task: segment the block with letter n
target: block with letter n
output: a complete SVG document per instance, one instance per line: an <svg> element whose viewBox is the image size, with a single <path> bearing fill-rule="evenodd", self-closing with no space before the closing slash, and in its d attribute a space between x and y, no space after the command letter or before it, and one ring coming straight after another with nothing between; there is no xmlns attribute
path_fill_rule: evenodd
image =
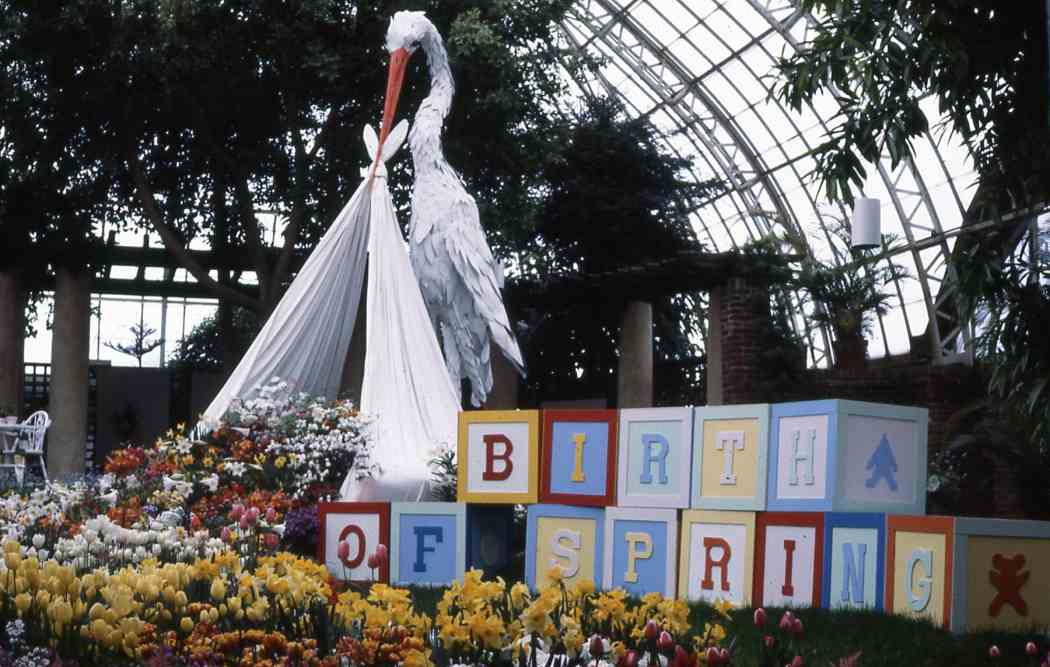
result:
<svg viewBox="0 0 1050 667"><path fill-rule="evenodd" d="M431 502L397 502L391 504L391 583L400 585L409 584L444 586L456 581L462 581L466 566L466 506L461 503Z"/></svg>
<svg viewBox="0 0 1050 667"><path fill-rule="evenodd" d="M766 508L772 511L858 512L919 515L925 512L926 488L928 411L920 408L841 400L825 400L772 405Z"/></svg>
<svg viewBox="0 0 1050 667"><path fill-rule="evenodd" d="M1041 521L968 518L955 518L955 530L951 628L954 632L971 632L984 630L1015 631L1027 632L1034 627L1046 628L1050 623L1050 523Z"/></svg>
<svg viewBox="0 0 1050 667"><path fill-rule="evenodd" d="M689 507L693 437L692 423L693 410L687 407L621 409L619 416L618 476L617 483L617 505L625 507L683 508Z"/></svg>
<svg viewBox="0 0 1050 667"><path fill-rule="evenodd" d="M376 552L377 547L381 544L386 546L390 552L390 503L344 502L323 502L318 504L318 514L320 530L319 543L319 559L336 579L354 582L365 582L374 580L385 583L389 581L389 560L374 571L368 567L368 557ZM349 549L345 557L339 554L339 542L347 542Z"/></svg>
<svg viewBox="0 0 1050 667"><path fill-rule="evenodd" d="M616 410L543 410L543 438L540 486L540 502L601 507L616 504L617 416Z"/></svg>
<svg viewBox="0 0 1050 667"><path fill-rule="evenodd" d="M885 610L894 614L924 618L944 628L949 628L953 583L955 518L934 516L901 516L889 515L887 519L887 573Z"/></svg>
<svg viewBox="0 0 1050 667"><path fill-rule="evenodd" d="M457 499L461 502L505 504L525 504L538 502L540 430L539 410L488 411L463 411L459 414Z"/></svg>
<svg viewBox="0 0 1050 667"><path fill-rule="evenodd" d="M801 607L820 606L824 549L824 516L818 513L788 513L764 512L757 515L755 550L754 606Z"/></svg>
<svg viewBox="0 0 1050 667"><path fill-rule="evenodd" d="M766 508L768 432L770 408L767 404L699 407L695 409L693 446L691 506L695 508L762 511Z"/></svg>
<svg viewBox="0 0 1050 667"><path fill-rule="evenodd" d="M822 607L833 609L845 608L883 610L884 590L886 571L886 515L878 513L826 513L824 517L823 596Z"/></svg>
<svg viewBox="0 0 1050 667"><path fill-rule="evenodd" d="M604 588L623 588L630 594L639 596L654 592L667 596L674 596L676 574L678 525L676 510L611 507L605 510L604 550L602 583Z"/></svg>
<svg viewBox="0 0 1050 667"><path fill-rule="evenodd" d="M688 510L682 513L681 528L681 550L678 583L678 597L690 600L704 600L710 603L724 599L738 607L749 606L752 602L752 590L755 548L756 513L743 511Z"/></svg>
<svg viewBox="0 0 1050 667"><path fill-rule="evenodd" d="M525 564L526 584L535 589L545 587L547 579L546 575L555 566L560 568L563 581L571 588L578 581L585 579L591 580L597 587L601 585L603 570L604 542L604 509L561 505L538 504L528 506Z"/></svg>

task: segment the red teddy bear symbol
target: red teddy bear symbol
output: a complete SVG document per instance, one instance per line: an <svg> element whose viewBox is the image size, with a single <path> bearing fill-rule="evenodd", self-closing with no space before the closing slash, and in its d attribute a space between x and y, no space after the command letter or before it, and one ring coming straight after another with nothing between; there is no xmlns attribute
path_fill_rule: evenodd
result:
<svg viewBox="0 0 1050 667"><path fill-rule="evenodd" d="M1030 572L1021 572L1025 565L1026 561L1024 554L1019 554L1011 558L1007 558L1000 554L994 554L993 559L993 566L995 570L989 572L990 583L998 590L989 607L989 616L997 617L1005 604L1010 604L1022 616L1027 616L1027 604L1021 596L1021 588L1029 580Z"/></svg>

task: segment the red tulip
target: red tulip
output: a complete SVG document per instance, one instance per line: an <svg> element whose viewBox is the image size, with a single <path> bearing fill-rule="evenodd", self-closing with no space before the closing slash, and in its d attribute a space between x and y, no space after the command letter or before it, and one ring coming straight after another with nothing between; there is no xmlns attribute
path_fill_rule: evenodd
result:
<svg viewBox="0 0 1050 667"><path fill-rule="evenodd" d="M278 536L274 533L266 533L264 537L264 544L267 548L272 550L277 548L279 544L279 540Z"/></svg>
<svg viewBox="0 0 1050 667"><path fill-rule="evenodd" d="M619 667L637 667L639 660L639 654L633 650L628 650L620 660Z"/></svg>
<svg viewBox="0 0 1050 667"><path fill-rule="evenodd" d="M724 647L720 649L719 654L721 664L729 664L730 658L730 653L728 649Z"/></svg>
<svg viewBox="0 0 1050 667"><path fill-rule="evenodd" d="M791 630L796 637L801 637L804 631L803 622L798 618L794 618Z"/></svg>
<svg viewBox="0 0 1050 667"><path fill-rule="evenodd" d="M766 635L764 638L764 643L766 648L771 650L774 646L776 642L775 638L771 635Z"/></svg>
<svg viewBox="0 0 1050 667"><path fill-rule="evenodd" d="M228 526L224 526L221 532L220 537L221 541L226 542L231 542L232 534Z"/></svg>
<svg viewBox="0 0 1050 667"><path fill-rule="evenodd" d="M657 642L657 649L662 652L667 652L671 650L674 644L672 635L666 631L662 631L659 635Z"/></svg>
<svg viewBox="0 0 1050 667"><path fill-rule="evenodd" d="M375 553L381 564L385 564L388 559L388 551L387 546L383 544L379 544L376 548Z"/></svg>
<svg viewBox="0 0 1050 667"><path fill-rule="evenodd" d="M272 507L267 509L265 517L267 522L272 524L276 520L277 516L276 510Z"/></svg>
<svg viewBox="0 0 1050 667"><path fill-rule="evenodd" d="M716 647L712 646L707 649L706 654L706 661L708 665L719 665L721 660L719 652Z"/></svg>
<svg viewBox="0 0 1050 667"><path fill-rule="evenodd" d="M349 543L345 540L340 541L337 547L337 556L340 560L344 561L348 559L350 551L350 547Z"/></svg>
<svg viewBox="0 0 1050 667"><path fill-rule="evenodd" d="M765 609L760 607L754 611L754 622L755 626L760 628L764 627L767 619L767 615Z"/></svg>
<svg viewBox="0 0 1050 667"><path fill-rule="evenodd" d="M997 659L1002 655L1000 650L997 645L992 645L989 649L989 657L993 659Z"/></svg>
<svg viewBox="0 0 1050 667"><path fill-rule="evenodd" d="M247 518L250 525L255 525L260 515L259 509L255 507L251 507L246 513Z"/></svg>
<svg viewBox="0 0 1050 667"><path fill-rule="evenodd" d="M369 569L376 569L379 567L377 558L376 554L370 554L367 559L367 565Z"/></svg>
<svg viewBox="0 0 1050 667"><path fill-rule="evenodd" d="M590 641L588 649L590 656L596 660L605 653L602 639L599 635L594 635Z"/></svg>
<svg viewBox="0 0 1050 667"><path fill-rule="evenodd" d="M654 641L657 637L660 631L660 628L654 620L650 619L644 627L644 636L647 641Z"/></svg>
<svg viewBox="0 0 1050 667"><path fill-rule="evenodd" d="M201 527L201 519L195 514L191 515L190 525L192 530L199 530Z"/></svg>
<svg viewBox="0 0 1050 667"><path fill-rule="evenodd" d="M1038 648L1034 641L1028 641L1025 647L1026 654L1029 656L1036 656L1038 652Z"/></svg>
<svg viewBox="0 0 1050 667"><path fill-rule="evenodd" d="M793 627L794 617L791 611L785 611L779 623L779 627L781 630L790 631Z"/></svg>
<svg viewBox="0 0 1050 667"><path fill-rule="evenodd" d="M796 655L790 664L790 667L803 667L803 660L801 655Z"/></svg>
<svg viewBox="0 0 1050 667"><path fill-rule="evenodd" d="M675 647L674 658L672 664L673 667L689 667L690 663L689 654L682 646L679 645Z"/></svg>
<svg viewBox="0 0 1050 667"><path fill-rule="evenodd" d="M248 529L249 525L249 515L246 513L241 515L238 524L240 529L244 530Z"/></svg>
<svg viewBox="0 0 1050 667"><path fill-rule="evenodd" d="M244 512L244 507L241 503L237 503L232 506L229 516L231 521L238 521Z"/></svg>

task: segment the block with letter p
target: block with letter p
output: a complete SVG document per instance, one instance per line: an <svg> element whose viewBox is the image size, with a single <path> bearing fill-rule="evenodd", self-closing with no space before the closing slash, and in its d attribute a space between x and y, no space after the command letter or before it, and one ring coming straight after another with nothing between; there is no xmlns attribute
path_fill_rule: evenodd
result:
<svg viewBox="0 0 1050 667"><path fill-rule="evenodd" d="M620 411L617 492L617 505L624 507L684 508L689 507L693 435L692 429L693 409L685 407L624 409Z"/></svg>
<svg viewBox="0 0 1050 667"><path fill-rule="evenodd" d="M885 610L894 614L927 618L934 624L947 628L949 624L952 595L954 550L954 518L931 516L892 516L887 516L887 576Z"/></svg>
<svg viewBox="0 0 1050 667"><path fill-rule="evenodd" d="M678 584L678 597L691 600L704 600L710 603L725 599L738 607L750 605L752 601L753 562L755 551L756 512L689 510L682 513L681 530L681 551Z"/></svg>
<svg viewBox="0 0 1050 667"><path fill-rule="evenodd" d="M391 504L391 583L442 586L462 580L466 567L466 506L461 503L429 502L397 502Z"/></svg>
<svg viewBox="0 0 1050 667"><path fill-rule="evenodd" d="M554 566L560 567L562 579L571 588L578 580L589 579L597 586L601 585L603 572L604 540L604 509L559 505L538 504L528 506L525 566L526 581L531 588L539 588L545 585L547 572Z"/></svg>
<svg viewBox="0 0 1050 667"><path fill-rule="evenodd" d="M538 499L540 427L539 411L463 411L459 415L457 500L461 502L506 504L535 503Z"/></svg>
<svg viewBox="0 0 1050 667"><path fill-rule="evenodd" d="M884 601L884 585L886 573L886 515L877 513L828 513L824 515L825 526L824 543L823 606L832 609L845 608L882 610Z"/></svg>
<svg viewBox="0 0 1050 667"><path fill-rule="evenodd" d="M389 582L389 561L375 571L368 568L368 556L374 553L379 544L386 545L390 551L390 503L323 502L318 504L320 530L319 549L319 560L324 563L333 577L341 580L357 582L371 581L374 575L376 581ZM344 559L338 555L338 544L345 541L349 546L349 552Z"/></svg>
<svg viewBox="0 0 1050 667"><path fill-rule="evenodd" d="M823 567L824 516L818 513L787 513L765 512L758 514L756 530L754 593L754 603L756 607L765 605L791 607L819 606L821 599Z"/></svg>
<svg viewBox="0 0 1050 667"><path fill-rule="evenodd" d="M603 573L602 583L605 588L623 588L629 593L640 596L655 591L669 597L674 595L676 570L678 525L677 520L677 511L672 509L650 509L611 507L605 510Z"/></svg>

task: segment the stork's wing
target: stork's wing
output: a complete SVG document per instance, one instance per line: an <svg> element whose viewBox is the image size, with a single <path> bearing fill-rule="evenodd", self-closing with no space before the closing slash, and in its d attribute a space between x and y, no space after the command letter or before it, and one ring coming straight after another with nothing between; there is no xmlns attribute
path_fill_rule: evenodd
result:
<svg viewBox="0 0 1050 667"><path fill-rule="evenodd" d="M444 239L447 251L456 271L472 297L475 307L487 323L493 339L520 374L525 375L524 364L515 338L510 326L500 292L498 281L499 269L480 226L478 209L473 199L468 196L459 198L450 209L447 224L447 234Z"/></svg>

